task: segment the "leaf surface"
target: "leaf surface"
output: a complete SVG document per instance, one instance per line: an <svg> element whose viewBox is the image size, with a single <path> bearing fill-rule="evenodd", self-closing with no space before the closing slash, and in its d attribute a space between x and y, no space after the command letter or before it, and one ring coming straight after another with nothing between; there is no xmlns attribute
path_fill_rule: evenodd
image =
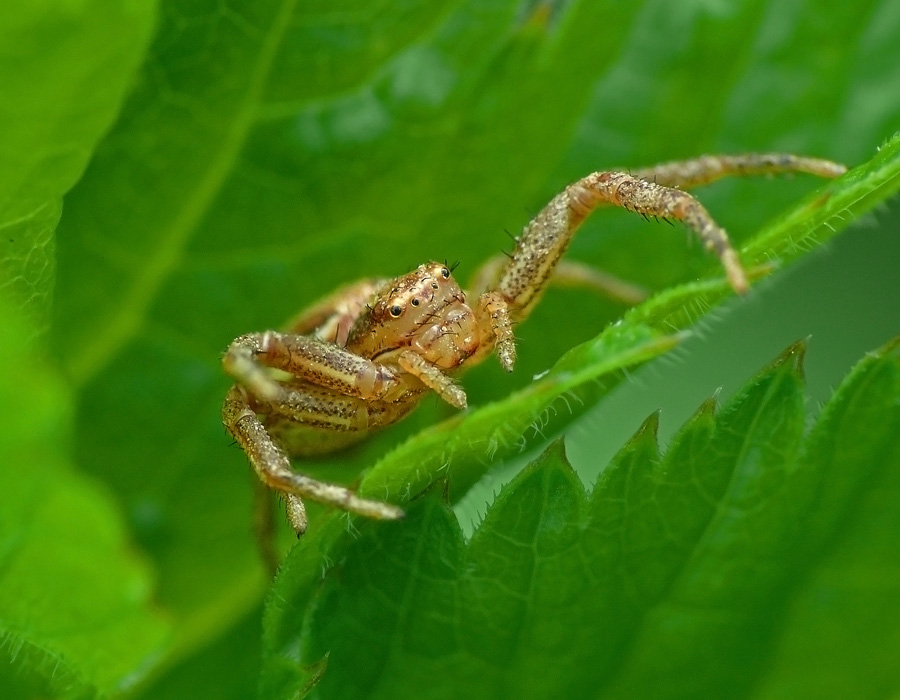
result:
<svg viewBox="0 0 900 700"><path fill-rule="evenodd" d="M860 168L827 186L808 178L721 182L697 194L734 237L757 275L806 253L897 190L896 142L870 157L900 124L900 93L883 87L899 82L900 11L888 0L865 0L826 12L767 0L662 2L463 0L422 3L164 0L151 46L152 3L46 2L4 4L0 12L0 79L22 97L0 106L3 130L0 223L26 232L0 238L17 301L36 299L26 331L38 335L53 291L52 331L34 351L52 354L74 412L71 440L58 434L52 442L64 461L103 486L125 518L129 540L155 571L155 599L175 626L157 672L197 657L258 605L267 583L252 537L252 476L240 451L230 448L217 416L228 381L220 372L220 353L237 334L274 327L323 294L358 277L395 274L428 259L460 260L463 280L508 243L503 230L516 231L565 184L599 167L634 166L712 151L787 150L837 158ZM521 364L510 378L488 362L462 379L474 409L460 418L429 399L414 416L353 451L301 466L323 479L352 482L368 467L361 489L403 502L448 473L454 502L497 461L560 430L588 404L602 399L632 367L670 349L726 293L716 262L675 230L611 210L593 218L572 245L569 256L663 292L605 332L624 312L620 304L575 290L553 290L519 330ZM310 540L293 554L279 588L287 613L301 609L325 562L342 556L348 542L344 517L314 511ZM284 652L287 682L295 681L295 631L282 618L268 628L267 644ZM30 376L31 357L17 355L13 376ZM70 190L54 242L59 196ZM20 403L12 401L0 411L16 415ZM121 105L138 62L138 79Z"/></svg>
<svg viewBox="0 0 900 700"><path fill-rule="evenodd" d="M0 676L5 698L105 694L127 690L144 678L168 641L168 622L151 603L153 576L145 560L130 547L123 519L107 489L73 469L62 447L70 440L72 401L58 375L42 363L35 363L33 349L20 341L29 335L29 324L4 300L0 298L0 345L8 349L0 366L0 406L16 406L18 410L5 415L0 436L0 636L3 649Z"/></svg>
<svg viewBox="0 0 900 700"><path fill-rule="evenodd" d="M712 401L705 403L661 456L656 443L656 415L650 418L604 470L589 496L569 466L559 441L503 489L468 543L438 488L412 504L407 522L362 525L343 557L325 573L302 619L296 619L301 664L328 657L328 667L311 698L565 696L590 698L791 697L845 697L847 692L874 698L896 690L900 677L886 656L897 646L892 603L898 593L891 498L900 468L900 361L895 343L865 358L835 393L810 435L804 438L803 346L798 344L754 378L717 413ZM852 416L861 404L878 425L874 431ZM835 662L822 678L822 658Z"/></svg>
<svg viewBox="0 0 900 700"><path fill-rule="evenodd" d="M49 327L56 268L54 231L59 221L63 196L80 177L97 142L112 123L146 49L154 25L155 3L131 0L115 3L93 0L75 3L46 0L35 2L4 2L0 8L0 84L4 93L0 106L0 261L0 289L23 306L36 331L43 334Z"/></svg>

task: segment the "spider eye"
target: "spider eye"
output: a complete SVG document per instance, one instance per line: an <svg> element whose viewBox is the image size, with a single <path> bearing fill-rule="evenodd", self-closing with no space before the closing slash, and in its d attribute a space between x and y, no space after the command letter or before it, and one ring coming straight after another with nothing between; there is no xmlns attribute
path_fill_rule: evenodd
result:
<svg viewBox="0 0 900 700"><path fill-rule="evenodd" d="M440 287L439 286L436 282L432 282L432 289L436 290Z"/></svg>
<svg viewBox="0 0 900 700"><path fill-rule="evenodd" d="M418 298L413 298L411 301L412 306L418 307L420 302Z"/></svg>
<svg viewBox="0 0 900 700"><path fill-rule="evenodd" d="M443 267L441 271L441 273L444 279L446 279L450 277L450 271L447 267Z"/></svg>
<svg viewBox="0 0 900 700"><path fill-rule="evenodd" d="M400 316L402 312L402 308L398 305L395 305L391 307L389 311L392 317L396 318Z"/></svg>

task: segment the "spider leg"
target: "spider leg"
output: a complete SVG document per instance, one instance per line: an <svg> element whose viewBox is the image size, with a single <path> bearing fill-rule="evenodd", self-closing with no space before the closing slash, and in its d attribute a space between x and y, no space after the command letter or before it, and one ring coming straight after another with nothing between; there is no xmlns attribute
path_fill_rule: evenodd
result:
<svg viewBox="0 0 900 700"><path fill-rule="evenodd" d="M680 220L696 233L703 243L719 257L731 285L740 294L749 289L746 275L725 231L693 196L673 186L701 185L729 175L769 174L787 172L808 172L826 177L836 177L844 172L844 167L829 161L782 154L748 154L740 156L709 156L687 161L675 162L638 170L635 175L618 171L596 172L572 184L554 198L526 227L517 241L516 249L502 268L492 291L482 295L479 306L482 319L493 332L493 338L501 364L507 371L511 370L515 359L514 341L507 320L518 321L526 317L549 283L560 259L580 225L595 208L605 205L617 206L645 216Z"/></svg>
<svg viewBox="0 0 900 700"><path fill-rule="evenodd" d="M240 336L231 343L223 358L223 369L258 397L270 401L284 401L285 391L281 384L272 377L266 368L278 369L344 395L368 399L379 399L399 383L395 373L382 364L366 359L340 346L315 337L269 331Z"/></svg>
<svg viewBox="0 0 900 700"><path fill-rule="evenodd" d="M249 403L246 391L241 386L233 386L227 394L223 407L223 421L227 429L245 452L261 481L268 486L289 495L288 514L295 531L300 535L306 530L307 522L301 499L307 498L375 519L395 519L403 517L403 511L395 506L362 498L347 488L318 481L292 470L289 459L283 450L275 443Z"/></svg>
<svg viewBox="0 0 900 700"><path fill-rule="evenodd" d="M801 172L827 178L835 178L846 172L846 166L828 160L799 156L783 153L756 153L730 156L701 156L697 158L681 161L673 161L631 171L632 176L669 187L689 188L704 185L728 176L741 176L770 175Z"/></svg>
<svg viewBox="0 0 900 700"><path fill-rule="evenodd" d="M283 329L294 334L313 335L342 345L346 344L348 328L364 308L366 304L387 280L381 279L364 279L344 286L314 303L295 316Z"/></svg>
<svg viewBox="0 0 900 700"><path fill-rule="evenodd" d="M588 288L610 299L632 305L639 303L649 296L649 291L643 287L581 262L561 259L553 271L549 283L554 286ZM478 268L470 282L469 289L478 292L482 292L491 288L498 278L507 258L501 255L491 258Z"/></svg>
<svg viewBox="0 0 900 700"><path fill-rule="evenodd" d="M452 379L439 368L426 361L422 356L415 352L408 350L399 355L398 362L402 368L419 379L424 384L435 392L445 401L456 408L465 409L467 405L467 398L464 390L454 383Z"/></svg>

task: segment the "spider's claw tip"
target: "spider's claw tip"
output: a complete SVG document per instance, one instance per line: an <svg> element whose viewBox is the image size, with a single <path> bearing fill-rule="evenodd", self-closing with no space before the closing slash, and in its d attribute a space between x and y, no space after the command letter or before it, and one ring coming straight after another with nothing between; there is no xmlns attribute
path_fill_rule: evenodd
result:
<svg viewBox="0 0 900 700"><path fill-rule="evenodd" d="M502 369L508 373L511 373L514 369L515 361L515 357L504 356L500 356L500 362Z"/></svg>

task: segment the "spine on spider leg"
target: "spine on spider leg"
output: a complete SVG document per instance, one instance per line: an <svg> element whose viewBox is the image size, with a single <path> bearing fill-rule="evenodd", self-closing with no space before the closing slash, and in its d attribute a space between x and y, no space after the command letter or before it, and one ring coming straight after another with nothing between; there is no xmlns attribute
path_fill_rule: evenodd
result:
<svg viewBox="0 0 900 700"><path fill-rule="evenodd" d="M516 358L513 324L526 318L547 286L555 268L578 227L595 205L584 206L572 196L574 187L569 187L550 201L525 228L508 260L503 263L495 288L481 295L478 307L478 312L492 336L487 344L495 347L502 367L507 371L512 371Z"/></svg>
<svg viewBox="0 0 900 700"><path fill-rule="evenodd" d="M583 206L571 196L574 184L552 199L524 229L513 252L504 266L495 291L507 301L512 321L520 321L526 317L546 287L554 269L577 229L596 204Z"/></svg>

